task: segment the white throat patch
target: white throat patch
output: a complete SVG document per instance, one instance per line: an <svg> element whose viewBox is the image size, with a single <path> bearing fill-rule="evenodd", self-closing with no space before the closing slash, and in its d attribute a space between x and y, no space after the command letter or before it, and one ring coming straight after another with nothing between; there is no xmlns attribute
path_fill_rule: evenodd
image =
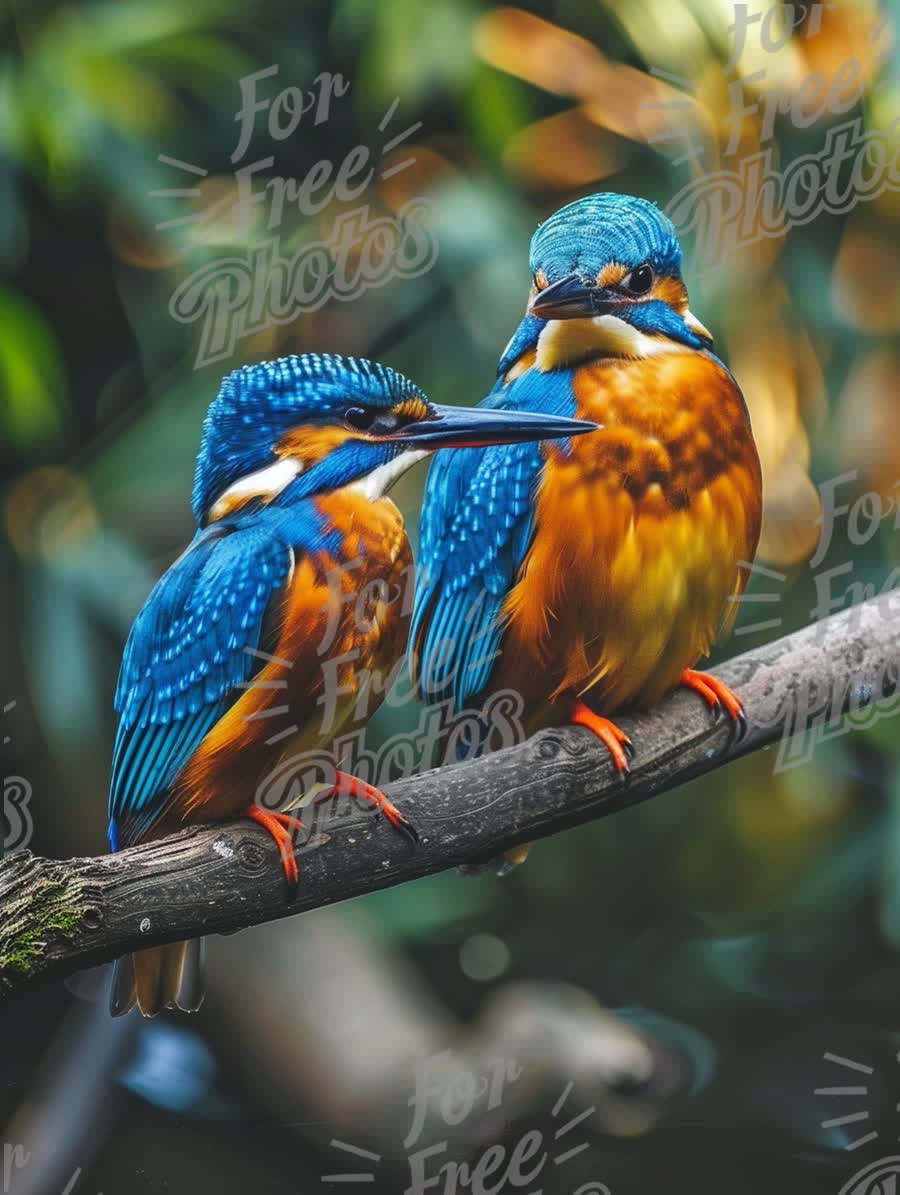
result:
<svg viewBox="0 0 900 1195"><path fill-rule="evenodd" d="M374 501L384 496L400 477L410 468L429 454L427 450L406 450L384 464L379 466L352 484L349 488L361 493L370 501Z"/></svg>
<svg viewBox="0 0 900 1195"><path fill-rule="evenodd" d="M564 367L594 356L616 356L630 358L643 358L662 353L690 351L688 347L666 337L649 335L611 314L580 319L550 320L540 334L537 345L536 364L538 369L544 372Z"/></svg>
<svg viewBox="0 0 900 1195"><path fill-rule="evenodd" d="M272 501L303 471L300 462L290 457L282 457L272 464L238 479L221 494L212 507L208 516L210 522L219 520L254 498L260 498L266 502Z"/></svg>

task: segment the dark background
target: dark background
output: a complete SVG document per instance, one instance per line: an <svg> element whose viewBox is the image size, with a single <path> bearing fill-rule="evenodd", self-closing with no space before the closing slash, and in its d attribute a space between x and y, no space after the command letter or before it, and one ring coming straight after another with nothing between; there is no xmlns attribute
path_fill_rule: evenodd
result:
<svg viewBox="0 0 900 1195"><path fill-rule="evenodd" d="M152 582L191 535L190 485L203 414L224 372L243 362L312 349L374 355L416 378L435 401L478 402L526 302L528 239L540 218L580 194L612 188L666 203L683 185L771 148L777 166L821 149L828 129L852 117L885 131L900 114L890 7L848 0L763 50L756 25L736 69L728 69L733 4L656 0L493 7L475 0L312 3L130 0L78 4L8 1L0 21L0 404L3 705L7 795L30 785L35 851L58 856L103 852L116 668L126 632ZM378 1191L408 1186L408 1104L422 1061L448 1049L481 1074L500 1056L523 1069L492 1112L478 1109L457 1128L435 1113L430 1136L473 1164L493 1139L512 1149L530 1127L552 1140L556 1099L573 1083L566 1110L595 1109L577 1131L590 1148L540 1178L544 1190L635 1192L835 1191L862 1165L897 1152L900 1030L900 753L893 719L827 741L790 769L767 750L640 808L539 844L526 865L504 880L450 874L214 943L209 1000L197 1019L110 1023L97 977L35 992L0 1011L0 1190L61 1193L77 1170L79 1193L341 1191L321 1176L372 1169ZM894 519L899 471L900 195L888 190L840 215L826 213L709 263L685 240L692 310L710 327L747 395L764 465L767 503L761 561L779 576L755 575L750 591L775 597L744 609L722 657L810 622L828 569L847 566L830 588L848 602L882 585L900 558ZM416 160L362 196L373 216L394 214L410 197L428 198L440 255L434 268L243 338L229 357L196 369L199 324L179 323L168 310L175 287L204 264L243 253L265 230L239 227L230 211L241 77L277 63L263 96L339 71L351 85L318 127L306 116L290 139L272 142L261 114L245 162L276 156L270 173L301 179L321 158L338 163L359 143L378 155L389 136L422 122L387 163ZM770 137L761 120L764 102L798 95L812 73L830 83L849 59L860 62L860 97L849 112L799 121L781 112ZM826 558L809 566L819 537L817 487L847 472L837 497L887 515L855 536L840 516ZM284 254L327 235L346 204L331 202L314 218L289 214L278 231ZM413 536L424 471L417 468L397 490ZM379 735L416 724L415 708L381 712ZM729 153L735 97L761 108L745 116ZM380 1155L378 1164L328 1145L333 1137ZM204 169L203 179L158 160L161 154ZM816 1088L853 1085L866 1092L827 1098ZM151 193L189 186L201 193L180 199ZM861 1112L869 1118L823 1128L822 1122ZM684 161L688 135L704 152ZM378 124L399 96L386 132Z"/></svg>

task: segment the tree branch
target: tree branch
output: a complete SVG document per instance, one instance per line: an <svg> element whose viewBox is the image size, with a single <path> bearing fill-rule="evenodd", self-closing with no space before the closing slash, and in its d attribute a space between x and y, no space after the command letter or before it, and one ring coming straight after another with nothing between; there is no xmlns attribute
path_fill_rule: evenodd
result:
<svg viewBox="0 0 900 1195"><path fill-rule="evenodd" d="M391 886L464 863L487 859L506 849L612 813L659 794L742 755L781 741L773 768L807 760L817 739L841 729L847 710L849 726L861 726L900 709L897 687L900 658L900 623L888 593L728 662L716 672L743 697L750 727L741 743L731 741L727 719L715 724L699 696L681 690L651 712L621 718L637 749L628 786L615 777L605 749L583 728L564 728L541 732L525 742L482 759L421 774L389 786L389 795L417 826L422 840L415 850L383 821L344 810L329 818L321 805L309 840L299 846L301 882L293 892L286 889L277 848L262 830L245 821L189 831L115 855L56 861L18 852L0 863L0 997L147 946L205 934L229 932Z"/></svg>

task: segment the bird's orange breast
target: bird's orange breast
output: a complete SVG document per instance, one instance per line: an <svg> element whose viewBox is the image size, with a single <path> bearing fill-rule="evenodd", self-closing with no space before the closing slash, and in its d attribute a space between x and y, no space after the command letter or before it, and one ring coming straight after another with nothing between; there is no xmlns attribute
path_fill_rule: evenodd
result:
<svg viewBox="0 0 900 1195"><path fill-rule="evenodd" d="M405 649L410 613L405 591L412 569L412 557L401 514L390 498L373 501L349 487L314 499L329 531L337 531L341 547L337 555L296 551L292 575L270 617L274 625L274 647L259 659L260 670L243 693L201 743L179 777L168 821L219 821L234 815L254 800L260 784L286 757L323 749L359 711L362 722L380 705L389 676Z"/></svg>
<svg viewBox="0 0 900 1195"><path fill-rule="evenodd" d="M497 686L520 688L533 709L547 699L590 694L604 713L628 704L652 705L677 684L681 672L709 651L720 625L747 580L738 562L752 560L759 534L761 507L760 469L744 400L732 378L718 363L703 354L672 351L641 359L603 358L584 364L573 375L577 415L604 425L598 432L572 440L568 454L551 444L537 499L535 540L505 608L509 621Z"/></svg>

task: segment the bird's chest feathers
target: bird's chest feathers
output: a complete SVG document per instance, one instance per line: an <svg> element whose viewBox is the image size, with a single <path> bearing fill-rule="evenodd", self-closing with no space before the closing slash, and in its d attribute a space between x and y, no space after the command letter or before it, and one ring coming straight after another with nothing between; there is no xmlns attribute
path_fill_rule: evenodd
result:
<svg viewBox="0 0 900 1195"><path fill-rule="evenodd" d="M661 517L690 505L715 479L736 465L756 466L756 454L744 401L732 378L721 366L702 354L670 353L640 360L604 359L584 364L572 374L576 416L601 424L599 431L571 442L571 452L566 455L553 445L549 446L547 475L572 486L585 484L613 494L623 490L633 501L635 515L655 514Z"/></svg>
<svg viewBox="0 0 900 1195"><path fill-rule="evenodd" d="M369 693L361 721L381 703L390 675L402 655L406 639L410 605L404 588L412 575L412 558L399 509L388 499L372 502L350 488L315 498L329 546L340 545L335 551L309 544L294 546L294 563L290 576L270 614L275 633L259 657L266 662L197 750L182 781L184 811L194 814L202 806L213 819L235 814L280 756L293 759L329 743L351 720L364 692Z"/></svg>
<svg viewBox="0 0 900 1195"><path fill-rule="evenodd" d="M411 551L400 512L388 497L372 502L357 490L350 487L315 499L329 531L337 531L341 549L335 557L320 556L315 566L318 579L315 589L318 609L313 616L320 631L315 649L323 663L324 683L329 683L329 672L349 698L364 686L373 682L382 687L403 651L410 612L408 588L412 581L413 565ZM292 605L299 606L296 627L303 636L310 602L292 586Z"/></svg>
<svg viewBox="0 0 900 1195"><path fill-rule="evenodd" d="M599 431L572 441L567 454L551 446L537 496L537 534L509 606L514 634L541 644L545 661L558 664L558 684L578 689L598 683L609 704L659 698L647 686L672 687L681 671L709 649L738 578L737 560L752 558L758 536L760 491L758 463L742 397L727 372L707 358L682 353L639 360L591 362L576 370L573 384L578 415L603 424Z"/></svg>

